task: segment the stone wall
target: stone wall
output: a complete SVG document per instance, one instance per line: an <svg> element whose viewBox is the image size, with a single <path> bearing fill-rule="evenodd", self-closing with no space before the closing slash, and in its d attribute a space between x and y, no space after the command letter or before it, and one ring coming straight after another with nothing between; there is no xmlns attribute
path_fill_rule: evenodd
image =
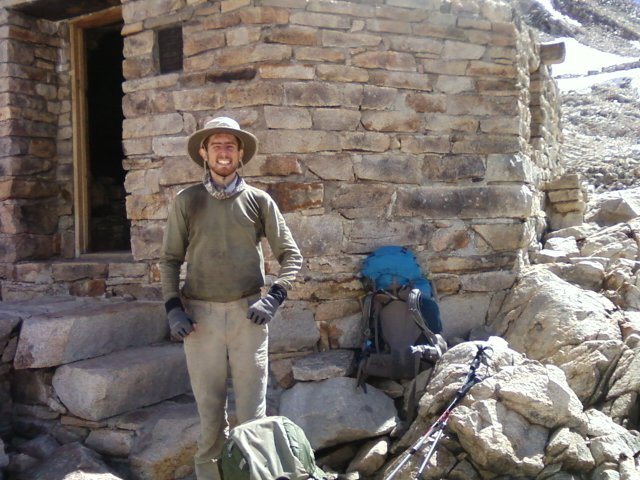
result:
<svg viewBox="0 0 640 480"><path fill-rule="evenodd" d="M0 263L16 262L29 258L48 258L60 253L59 225L65 215L71 215L69 182L72 174L71 156L64 162L59 161L58 144L65 134L70 139L69 120L66 127L59 120L65 109L68 115L70 103L58 86L59 50L62 44L57 25L46 21L39 21L5 10L0 10L0 95L1 99L0 124ZM70 153L70 141L65 150Z"/></svg>
<svg viewBox="0 0 640 480"><path fill-rule="evenodd" d="M184 154L187 137L213 115L231 115L260 138L259 154L243 171L249 182L270 192L283 210L306 259L300 280L290 295L319 322L325 345L337 345L359 309L360 283L355 275L365 254L386 243L410 246L437 283L448 335L463 335L492 312L515 278L515 272L545 228L544 197L537 185L553 176L558 167L557 142L560 138L556 91L533 38L506 1L380 0L373 2L277 0L172 1L123 1L124 65L123 138L132 250L135 261L144 271L129 279L138 296L157 296L159 279L157 264L163 228L169 205L176 192L200 178L201 172ZM158 65L157 31L168 26L182 26L184 45L183 71L160 75ZM57 147L68 153L65 133L69 120L61 106ZM61 48L59 98L64 99L68 67ZM57 238L65 238L74 226L63 212ZM13 283L24 288L25 280L11 268ZM68 169L58 152L58 171ZM103 293L121 294L127 289L107 289ZM273 273L278 266L271 259L268 270ZM47 288L61 283L53 279Z"/></svg>

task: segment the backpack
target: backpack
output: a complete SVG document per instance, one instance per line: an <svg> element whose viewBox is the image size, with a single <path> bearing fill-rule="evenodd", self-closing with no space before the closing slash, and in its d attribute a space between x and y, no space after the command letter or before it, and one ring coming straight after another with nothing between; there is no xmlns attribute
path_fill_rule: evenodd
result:
<svg viewBox="0 0 640 480"><path fill-rule="evenodd" d="M230 431L229 436L224 445L220 462L224 480L269 480L282 479L293 480L312 479L321 480L329 477L315 463L314 453L303 430L291 420L283 416L269 416L240 424Z"/></svg>
<svg viewBox="0 0 640 480"><path fill-rule="evenodd" d="M364 261L361 271L362 281L367 292L363 302L362 330L364 334L364 343L359 353L358 372L358 384L364 387L367 376L373 376L394 379L412 379L429 365L435 363L446 350L447 344L441 335L442 325L434 287L431 281L424 276L414 254L406 248L397 246L387 246L376 249Z"/></svg>

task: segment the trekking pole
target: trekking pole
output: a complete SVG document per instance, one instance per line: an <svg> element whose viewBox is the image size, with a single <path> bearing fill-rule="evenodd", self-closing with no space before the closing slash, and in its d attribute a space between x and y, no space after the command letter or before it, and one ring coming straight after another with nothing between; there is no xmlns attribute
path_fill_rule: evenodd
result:
<svg viewBox="0 0 640 480"><path fill-rule="evenodd" d="M418 470L416 478L420 478L432 456L435 452L437 445L443 434L451 413L454 408L474 385L483 379L477 376L476 371L482 361L483 357L487 356L486 351L492 347L477 345L478 350L470 365L469 371L462 386L458 389L452 401L436 421L432 424L427 433L422 436L405 452L404 456L398 464L384 480L390 480L397 474L413 455L420 451L427 442L431 439L431 445Z"/></svg>

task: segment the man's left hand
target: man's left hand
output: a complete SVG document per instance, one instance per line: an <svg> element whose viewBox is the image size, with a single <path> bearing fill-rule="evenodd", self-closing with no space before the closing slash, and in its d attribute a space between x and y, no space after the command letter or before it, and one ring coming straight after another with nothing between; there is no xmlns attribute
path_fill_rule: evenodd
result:
<svg viewBox="0 0 640 480"><path fill-rule="evenodd" d="M249 319L254 323L260 325L266 324L272 320L280 304L280 303L274 296L267 294L266 296L259 299L249 306L247 317Z"/></svg>

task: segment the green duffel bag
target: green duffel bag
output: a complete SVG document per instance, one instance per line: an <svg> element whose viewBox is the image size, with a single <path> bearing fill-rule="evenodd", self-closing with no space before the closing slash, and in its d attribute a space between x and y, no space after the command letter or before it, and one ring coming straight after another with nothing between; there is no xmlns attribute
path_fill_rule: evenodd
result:
<svg viewBox="0 0 640 480"><path fill-rule="evenodd" d="M279 479L298 480L309 479L322 480L331 478L316 465L313 451L303 430L287 417L279 416L271 416L244 423L232 429L224 446L221 462L222 471L224 480L272 480Z"/></svg>

